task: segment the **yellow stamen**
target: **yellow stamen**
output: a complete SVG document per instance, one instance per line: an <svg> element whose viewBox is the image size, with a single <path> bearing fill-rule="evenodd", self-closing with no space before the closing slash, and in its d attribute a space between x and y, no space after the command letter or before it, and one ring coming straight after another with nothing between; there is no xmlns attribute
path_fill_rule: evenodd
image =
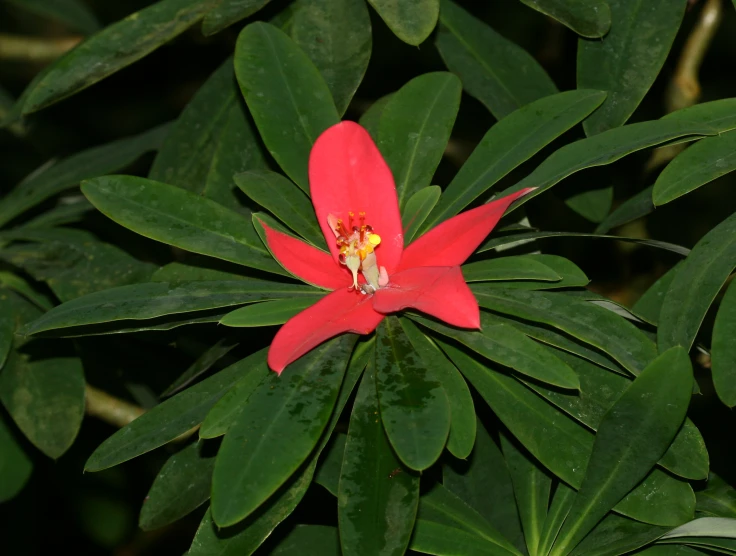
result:
<svg viewBox="0 0 736 556"><path fill-rule="evenodd" d="M377 234L371 234L368 239L371 244L375 246L378 246L381 242L381 237Z"/></svg>

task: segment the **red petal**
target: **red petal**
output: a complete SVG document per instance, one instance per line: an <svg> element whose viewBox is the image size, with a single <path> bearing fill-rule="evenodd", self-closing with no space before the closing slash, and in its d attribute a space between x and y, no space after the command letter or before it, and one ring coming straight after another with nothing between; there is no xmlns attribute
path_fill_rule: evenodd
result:
<svg viewBox="0 0 736 556"><path fill-rule="evenodd" d="M366 221L383 240L376 250L378 265L386 267L389 273L395 269L400 261L403 248L403 233L394 180L389 168L367 131L355 122L345 121L327 129L315 142L310 155L309 168L310 190L317 217L334 259L337 261L338 253L334 234L328 223L328 215L332 214L341 219L348 225L348 212L352 211L357 218L359 212L366 212Z"/></svg>
<svg viewBox="0 0 736 556"><path fill-rule="evenodd" d="M326 340L345 332L367 334L373 331L385 316L372 309L371 297L346 288L342 288L331 293L310 307L293 317L283 325L276 335L269 349L268 362L270 368L280 374L286 366Z"/></svg>
<svg viewBox="0 0 736 556"><path fill-rule="evenodd" d="M345 288L353 282L348 270L334 262L330 255L308 244L276 230L270 228L264 222L259 220L265 231L268 248L280 264L289 272L306 282L322 288L333 290L340 288Z"/></svg>
<svg viewBox="0 0 736 556"><path fill-rule="evenodd" d="M422 267L405 270L391 276L389 286L379 289L373 296L373 308L380 313L388 314L407 308L413 308L438 318L452 325L467 328L480 328L479 308L477 301L466 283L458 266L452 267Z"/></svg>
<svg viewBox="0 0 736 556"><path fill-rule="evenodd" d="M408 246L404 252L398 269L402 270L415 267L430 266L459 266L470 256L493 229L509 206L517 199L536 188L527 188L507 196L462 213L446 221L432 229Z"/></svg>

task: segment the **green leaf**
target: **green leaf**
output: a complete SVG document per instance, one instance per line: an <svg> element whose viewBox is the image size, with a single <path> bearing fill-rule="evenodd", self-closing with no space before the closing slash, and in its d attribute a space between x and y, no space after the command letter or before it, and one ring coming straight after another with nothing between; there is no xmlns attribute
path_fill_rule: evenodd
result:
<svg viewBox="0 0 736 556"><path fill-rule="evenodd" d="M490 128L468 159L445 189L439 202L421 230L425 231L457 214L515 168L530 158L548 144L578 123L602 103L606 93L599 91L577 90L560 93L537 100L513 112Z"/></svg>
<svg viewBox="0 0 736 556"><path fill-rule="evenodd" d="M459 79L451 73L443 72L425 73L411 80L394 94L383 109L379 123L377 144L393 173L400 207L404 209L408 199L421 189L430 185L432 178L446 148L459 107L462 88Z"/></svg>
<svg viewBox="0 0 736 556"><path fill-rule="evenodd" d="M466 282L476 282L510 280L529 280L557 282L561 280L561 276L534 256L513 256L491 259L462 265L462 272Z"/></svg>
<svg viewBox="0 0 736 556"><path fill-rule="evenodd" d="M720 400L729 407L736 407L736 349L733 344L732 340L736 331L736 288L730 284L718 310L713 329L711 361L712 380L717 394Z"/></svg>
<svg viewBox="0 0 736 556"><path fill-rule="evenodd" d="M569 260L559 256L543 254L529 254L516 257L506 257L492 260L521 259L545 266L548 270L555 273L557 277L556 281L544 280L538 278L532 279L505 281L492 281L486 284L490 287L536 290L579 287L583 287L589 284L590 280L580 268ZM469 264L462 267L464 272Z"/></svg>
<svg viewBox="0 0 736 556"><path fill-rule="evenodd" d="M604 218L595 229L595 233L600 234L604 234L612 229L640 218L654 211L654 205L652 201L652 196L653 186L650 186L631 197L622 203Z"/></svg>
<svg viewBox="0 0 736 556"><path fill-rule="evenodd" d="M588 136L623 125L639 104L653 83L666 59L679 28L685 11L687 0L607 0L610 7L612 26L604 40L579 40L577 64L577 79L579 87L594 88L608 91L609 95L602 107L583 123Z"/></svg>
<svg viewBox="0 0 736 556"><path fill-rule="evenodd" d="M458 341L484 357L542 382L569 389L579 389L578 377L570 367L547 350L511 326L495 322L484 313L481 313L481 331L460 330L419 316L411 315L412 319L435 332Z"/></svg>
<svg viewBox="0 0 736 556"><path fill-rule="evenodd" d="M4 288L0 290L0 369L1 371L10 353L13 346L13 339L17 325L12 310L12 305L9 301L8 296Z"/></svg>
<svg viewBox="0 0 736 556"><path fill-rule="evenodd" d="M715 128L718 132L722 133L736 128L736 98L728 98L719 100L697 104L693 106L675 111L662 118L664 120L675 120L701 123Z"/></svg>
<svg viewBox="0 0 736 556"><path fill-rule="evenodd" d="M55 19L63 23L69 27L88 35L97 32L100 28L100 23L92 11L80 0L6 0L10 3L39 15Z"/></svg>
<svg viewBox="0 0 736 556"><path fill-rule="evenodd" d="M499 34L493 29L449 0L441 0L440 26L435 43L447 67L461 78L465 91L482 102L497 119L501 120L515 110L534 101L558 92L556 86L544 70L532 56L520 47Z"/></svg>
<svg viewBox="0 0 736 556"><path fill-rule="evenodd" d="M407 246L412 241L424 222L439 200L442 190L439 186L428 186L420 189L413 194L407 201L402 216L402 225L404 229L404 241Z"/></svg>
<svg viewBox="0 0 736 556"><path fill-rule="evenodd" d="M114 466L148 452L165 444L200 424L214 404L241 379L248 374L262 372L266 365L266 348L245 358L210 377L161 403L108 438L91 455L85 466L85 471L98 471Z"/></svg>
<svg viewBox="0 0 736 556"><path fill-rule="evenodd" d="M726 517L736 519L736 490L712 471L709 476L706 488L696 493L696 508L697 512L713 517Z"/></svg>
<svg viewBox="0 0 736 556"><path fill-rule="evenodd" d="M290 365L283 376L274 374L258 386L248 398L246 411L241 412L230 427L219 451L214 470L212 494L212 516L219 526L230 526L244 519L276 492L307 458L317 443L332 413L346 369L347 358L356 339L355 335L343 335L320 346Z"/></svg>
<svg viewBox="0 0 736 556"><path fill-rule="evenodd" d="M285 273L273 259L248 221L238 214L213 201L171 185L131 176L106 176L83 182L82 189L84 194L96 208L118 223L144 236L185 250L218 258L246 266L280 274Z"/></svg>
<svg viewBox="0 0 736 556"><path fill-rule="evenodd" d="M613 185L601 188L589 189L565 199L565 204L574 211L588 220L594 223L599 223L603 221L609 213L613 202Z"/></svg>
<svg viewBox="0 0 736 556"><path fill-rule="evenodd" d="M678 265L678 269L665 295L658 321L659 326L657 339L659 350L664 351L679 344L689 350L693 343L709 307L736 265L736 214L729 217L712 229L700 239L687 258Z"/></svg>
<svg viewBox="0 0 736 556"><path fill-rule="evenodd" d="M180 519L204 503L209 499L211 478L215 460L215 452L209 453L204 442L190 444L170 457L163 466L154 481L143 504L139 518L139 527L145 531L161 528Z"/></svg>
<svg viewBox="0 0 736 556"><path fill-rule="evenodd" d="M339 115L344 114L364 76L371 55L372 41L370 16L364 0L343 0L337 3L330 0L312 0L296 4L291 27L291 35L294 40L318 68L331 92Z"/></svg>
<svg viewBox="0 0 736 556"><path fill-rule="evenodd" d="M541 534L536 553L545 556L549 554L554 542L557 537L576 495L576 491L569 487L564 482L557 482L553 497L546 517L542 527Z"/></svg>
<svg viewBox="0 0 736 556"><path fill-rule="evenodd" d="M604 37L611 27L611 11L607 3L603 0L520 0L525 4L532 8L553 18L583 37L592 38Z"/></svg>
<svg viewBox="0 0 736 556"><path fill-rule="evenodd" d="M378 326L376 334L376 385L381 417L386 434L396 454L408 468L420 471L428 468L438 459L446 443L450 428L450 408L447 395L435 372L427 366L428 362L418 354L397 317L389 316Z"/></svg>
<svg viewBox="0 0 736 556"><path fill-rule="evenodd" d="M19 319L13 314L18 304L18 297L11 292L16 292L24 299L29 301L38 308L44 310L49 310L53 305L45 295L37 292L23 279L9 272L0 271L0 370L12 342L12 337L19 324Z"/></svg>
<svg viewBox="0 0 736 556"><path fill-rule="evenodd" d="M6 224L16 217L47 199L64 191L76 187L81 181L119 170L128 166L145 153L159 148L169 130L169 125L164 125L138 135L79 152L53 165L45 165L30 175L0 201L0 227Z"/></svg>
<svg viewBox="0 0 736 556"><path fill-rule="evenodd" d="M441 485L437 485L420 499L419 514L411 545L412 549L420 552L441 555L461 554L477 555L484 554L496 556L521 556L520 552L498 531L479 514L455 495Z"/></svg>
<svg viewBox="0 0 736 556"><path fill-rule="evenodd" d="M204 266L196 266L199 264L206 264L206 259L203 261L192 260L192 264L187 264L176 262L169 263L160 268L151 277L151 282L176 282L199 281L230 281L247 279L247 276Z"/></svg>
<svg viewBox="0 0 736 556"><path fill-rule="evenodd" d="M90 294L63 304L54 308L25 328L24 333L28 335L49 330L125 320L144 320L172 314L178 314L255 302L264 300L295 297L309 297L313 302L315 290L307 286L278 283L264 280L247 279L234 281L168 283L164 282L154 282L124 286Z"/></svg>
<svg viewBox="0 0 736 556"><path fill-rule="evenodd" d="M324 237L315 216L315 212L310 199L289 180L279 174L265 170L240 173L234 176L235 184L251 199L268 210L295 232L318 248L324 248L325 242Z"/></svg>
<svg viewBox="0 0 736 556"><path fill-rule="evenodd" d="M370 134L374 141L377 141L378 137L378 130L380 119L384 109L395 93L389 93L374 101L365 111L360 117L359 122Z"/></svg>
<svg viewBox="0 0 736 556"><path fill-rule="evenodd" d="M736 519L717 517L703 517L686 523L663 535L661 538L666 539L682 537L716 537L736 539Z"/></svg>
<svg viewBox="0 0 736 556"><path fill-rule="evenodd" d="M231 337L224 337L204 352L167 388L162 392L161 397L168 397L185 388L200 376L206 372L222 358L234 348L238 346L240 342Z"/></svg>
<svg viewBox="0 0 736 556"><path fill-rule="evenodd" d="M338 490L338 518L342 551L345 556L363 555L368 556L399 555L404 553L409 543L416 516L419 494L419 477L404 469L392 450L384 432L379 415L379 403L376 395L375 370L369 364L358 391L351 416Z"/></svg>
<svg viewBox="0 0 736 556"><path fill-rule="evenodd" d="M292 317L319 301L322 297L317 296L308 298L287 299L262 302L240 308L230 312L219 320L220 324L231 327L252 327L269 326L283 324Z"/></svg>
<svg viewBox="0 0 736 556"><path fill-rule="evenodd" d="M202 33L206 36L212 35L249 16L254 14L266 5L271 0L221 0L205 15L202 27Z"/></svg>
<svg viewBox="0 0 736 556"><path fill-rule="evenodd" d="M525 545L511 479L507 465L500 450L479 419L477 426L477 434L474 448L468 461L453 461L443 466L443 485L477 512L504 536L519 548Z"/></svg>
<svg viewBox="0 0 736 556"><path fill-rule="evenodd" d="M669 528L642 523L613 514L608 514L571 554L575 556L616 556L630 553L655 540L668 530ZM663 556L679 556L681 555L670 552ZM648 554L647 550L636 554Z"/></svg>
<svg viewBox="0 0 736 556"><path fill-rule="evenodd" d="M395 35L404 42L416 46L422 43L431 33L436 26L439 10L439 0L368 0L372 6Z"/></svg>
<svg viewBox="0 0 736 556"><path fill-rule="evenodd" d="M715 129L706 125L686 120L670 119L663 119L632 124L608 130L597 135L576 141L559 149L551 155L530 174L515 185L503 191L501 197L528 187L535 187L536 190L526 195L515 204L513 209L517 208L574 173L587 168L610 164L634 152L679 138L687 137L691 140L700 135L704 136L717 134Z"/></svg>
<svg viewBox="0 0 736 556"><path fill-rule="evenodd" d="M146 56L196 23L211 7L214 0L162 0L119 21L106 27L54 62L41 80L29 86L30 90L23 106L23 114L34 112L53 104L86 88Z"/></svg>
<svg viewBox="0 0 736 556"><path fill-rule="evenodd" d="M43 359L36 358L32 354L13 351L0 374L0 399L13 420L29 441L50 458L57 459L67 451L74 441L79 431L84 414L85 404L85 382L81 361L74 357L62 357Z"/></svg>
<svg viewBox="0 0 736 556"><path fill-rule="evenodd" d="M307 168L309 153L314 142L323 131L340 120L327 85L318 70L304 52L282 31L266 23L256 22L245 27L238 37L235 55L235 70L241 90L266 147L287 175L308 195L309 187Z"/></svg>
<svg viewBox="0 0 736 556"><path fill-rule="evenodd" d="M655 183L652 196L654 205L659 206L672 201L724 175L736 170L736 132L732 131L706 138L696 143L677 156L662 172Z"/></svg>
<svg viewBox="0 0 736 556"><path fill-rule="evenodd" d="M147 281L156 269L155 265L137 260L125 251L113 245L101 242L93 235L86 231L74 229L52 229L22 230L0 233L0 235L30 242L6 247L0 253L0 257L23 269L37 280L46 282L60 301L64 302L102 290Z"/></svg>
<svg viewBox="0 0 736 556"><path fill-rule="evenodd" d="M33 470L33 463L18 444L10 430L2 418L0 420L0 475L3 479L0 483L0 502L5 502L16 496L23 488L27 482Z"/></svg>
<svg viewBox="0 0 736 556"><path fill-rule="evenodd" d="M270 554L274 556L340 556L341 554L337 528L323 525L298 525L280 541Z"/></svg>
<svg viewBox="0 0 736 556"><path fill-rule="evenodd" d="M172 127L154 161L148 176L152 180L174 185L215 201L234 210L243 210L233 192L233 175L246 170L266 167L266 163L247 116L235 79L232 59L228 58L199 89Z"/></svg>
<svg viewBox="0 0 736 556"><path fill-rule="evenodd" d="M482 284L474 284L471 288L481 306L485 308L554 327L607 353L636 376L657 354L654 344L632 324L610 311L590 303L554 293L492 288Z"/></svg>
<svg viewBox="0 0 736 556"><path fill-rule="evenodd" d="M337 497L338 493L339 483L347 435L343 433L336 433L333 438L329 446L325 455L321 460L314 478L314 482L321 485L330 492L333 496Z"/></svg>
<svg viewBox="0 0 736 556"><path fill-rule="evenodd" d="M454 366L446 358L436 345L427 337L409 319L401 319L402 328L428 372L441 384L447 396L449 404L451 419L447 447L454 456L460 459L466 459L473 448L476 430L476 420L474 406L471 394L465 381Z"/></svg>
<svg viewBox="0 0 736 556"><path fill-rule="evenodd" d="M81 194L65 196L57 202L56 206L26 221L20 226L14 229L27 230L45 229L63 226L67 224L74 224L84 219L94 208Z"/></svg>
<svg viewBox="0 0 736 556"><path fill-rule="evenodd" d="M551 490L552 480L545 470L541 469L526 450L517 446L505 434L501 434L500 438L504 456L510 473L527 548L530 554L537 554L543 525L546 519Z"/></svg>

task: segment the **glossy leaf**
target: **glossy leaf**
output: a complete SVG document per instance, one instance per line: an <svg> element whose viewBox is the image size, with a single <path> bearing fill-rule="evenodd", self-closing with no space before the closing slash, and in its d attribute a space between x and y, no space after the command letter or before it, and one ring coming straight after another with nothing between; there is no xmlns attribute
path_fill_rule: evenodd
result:
<svg viewBox="0 0 736 556"><path fill-rule="evenodd" d="M358 390L350 421L338 491L338 518L342 551L345 556L362 555L370 556L397 555L403 554L408 545L416 517L419 494L419 477L404 469L391 448L378 415L379 409L374 370L370 364Z"/></svg>
<svg viewBox="0 0 736 556"><path fill-rule="evenodd" d="M205 351L165 390L161 393L161 397L167 397L183 389L209 370L222 358L233 349L239 345L239 341L232 337L226 336Z"/></svg>
<svg viewBox="0 0 736 556"><path fill-rule="evenodd" d="M202 24L202 33L205 35L212 35L247 17L252 15L266 5L271 0L220 0L204 17Z"/></svg>
<svg viewBox="0 0 736 556"><path fill-rule="evenodd" d="M319 301L320 297L316 297L277 300L258 303L239 308L228 313L218 321L221 325L232 327L251 327L270 326L283 324L298 313Z"/></svg>
<svg viewBox="0 0 736 556"><path fill-rule="evenodd" d="M92 34L99 30L100 24L98 20L94 14L84 2L80 0L6 0L10 3L39 15L55 19L63 23L69 27L77 30L85 34Z"/></svg>
<svg viewBox="0 0 736 556"><path fill-rule="evenodd" d="M0 271L0 286L16 292L39 308L45 310L49 310L53 305L48 297L32 288L26 281L13 273ZM6 291L0 289L0 306L8 304L9 297ZM3 315L10 315L12 309L9 307L3 310ZM0 362L5 359L0 355ZM5 328L5 334L7 334L7 328ZM7 324L1 326L7 326ZM2 363L0 364L1 369Z"/></svg>
<svg viewBox="0 0 736 556"><path fill-rule="evenodd" d="M211 478L215 460L215 452L208 453L207 448L203 442L190 444L171 456L163 466L154 481L143 504L139 518L139 526L146 531L161 528L180 519L204 503L209 499Z"/></svg>
<svg viewBox="0 0 736 556"><path fill-rule="evenodd" d="M389 93L374 101L361 116L359 120L360 125L364 127L370 134L374 141L377 141L378 137L378 129L382 113L388 103L392 97L394 93Z"/></svg>
<svg viewBox="0 0 736 556"><path fill-rule="evenodd" d="M214 404L243 377L250 373L257 373L266 367L266 350L264 349L236 363L161 403L108 438L91 455L85 466L85 471L98 471L114 466L155 449L163 445L201 423Z"/></svg>
<svg viewBox="0 0 736 556"><path fill-rule="evenodd" d="M595 233L604 234L612 229L623 225L638 219L654 211L654 205L652 201L652 196L653 186L650 186L631 197L622 203L607 215L599 224L595 229Z"/></svg>
<svg viewBox="0 0 736 556"><path fill-rule="evenodd" d="M96 208L118 223L144 236L193 252L280 274L284 273L280 266L273 260L250 223L240 215L213 201L171 185L131 176L107 176L83 182L82 191Z"/></svg>
<svg viewBox="0 0 736 556"><path fill-rule="evenodd" d="M428 186L420 189L410 197L407 200L402 216L402 223L404 230L404 241L407 246L412 241L424 222L439 200L442 190L439 186Z"/></svg>
<svg viewBox="0 0 736 556"><path fill-rule="evenodd" d="M726 517L736 519L736 490L717 475L711 472L705 489L701 490L696 493L696 509L699 513L714 517Z"/></svg>
<svg viewBox="0 0 736 556"><path fill-rule="evenodd" d="M33 470L33 463L25 453L4 421L0 418L0 475L3 479L0 483L0 502L5 502L15 497L23 488L27 482Z"/></svg>
<svg viewBox="0 0 736 556"><path fill-rule="evenodd" d="M240 173L234 176L235 184L251 199L268 210L295 232L318 248L324 248L325 242L324 237L316 220L314 209L308 197L289 180L279 174L265 170Z"/></svg>
<svg viewBox="0 0 736 556"><path fill-rule="evenodd" d="M462 88L459 80L455 75L445 72L434 72L424 74L411 80L392 96L382 111L379 124L377 144L393 174L400 206L403 210L409 198L421 189L430 185L432 178L447 145L459 107Z"/></svg>
<svg viewBox="0 0 736 556"><path fill-rule="evenodd" d="M324 456L320 462L315 475L314 482L321 485L327 489L333 496L337 497L344 453L347 439L347 435L343 433L336 433L332 439L328 448Z"/></svg>
<svg viewBox="0 0 736 556"><path fill-rule="evenodd" d="M668 203L724 175L736 170L736 132L732 131L706 138L696 143L677 156L662 172L655 183L652 196L654 204L658 206Z"/></svg>
<svg viewBox="0 0 736 556"><path fill-rule="evenodd" d="M51 165L45 165L30 175L5 196L0 204L0 227L31 208L51 197L69 189L76 187L81 181L120 170L129 165L145 153L159 148L169 130L169 125L158 127L144 133L80 152Z"/></svg>
<svg viewBox="0 0 736 556"><path fill-rule="evenodd" d="M340 556L340 546L337 528L321 525L297 525L292 531L288 533L284 539L280 541L270 554L274 556Z"/></svg>
<svg viewBox="0 0 736 556"><path fill-rule="evenodd" d="M674 348L661 355L646 367L608 411L599 425L592 451L580 489L551 553L556 556L566 554L582 540L601 518L646 476L654 465L665 453L684 421L691 395L693 378L691 365L686 352L680 348Z"/></svg>
<svg viewBox="0 0 736 556"><path fill-rule="evenodd" d="M473 448L476 431L476 421L473 400L467 385L465 381L456 369L430 339L421 332L413 322L407 319L401 319L401 325L405 333L428 372L440 383L448 398L451 419L447 447L454 456L460 459L466 459Z"/></svg>
<svg viewBox="0 0 736 556"><path fill-rule="evenodd" d="M716 129L720 133L736 129L736 98L727 98L708 102L696 104L690 107L678 110L669 114L662 118L666 120L675 120L696 122L710 126Z"/></svg>
<svg viewBox="0 0 736 556"><path fill-rule="evenodd" d="M719 398L728 407L736 407L736 352L732 340L736 331L736 288L729 286L718 310L713 330L711 361L712 380Z"/></svg>
<svg viewBox="0 0 736 556"><path fill-rule="evenodd" d="M736 539L736 519L717 517L703 517L686 523L663 535L661 539L666 539L682 537L716 537Z"/></svg>
<svg viewBox="0 0 736 556"><path fill-rule="evenodd" d="M13 351L0 374L0 400L18 427L30 442L50 458L57 459L67 451L74 441L79 431L84 414L85 404L85 383L81 360L73 357L38 359L29 354Z"/></svg>
<svg viewBox="0 0 736 556"><path fill-rule="evenodd" d="M439 10L440 0L368 0L372 6L396 36L408 44L416 46L423 42L430 34L436 26Z"/></svg>
<svg viewBox="0 0 736 556"><path fill-rule="evenodd" d="M319 70L331 92L339 115L344 114L364 76L371 55L372 41L370 16L364 0L345 0L338 2L327 0L310 0L296 5L291 25L291 36L312 61Z"/></svg>
<svg viewBox="0 0 736 556"><path fill-rule="evenodd" d="M200 20L211 7L214 0L162 0L105 28L54 62L38 82L32 83L23 107L24 114L37 111L76 93L90 86L142 58L180 34Z"/></svg>
<svg viewBox="0 0 736 556"><path fill-rule="evenodd" d="M555 489L546 518L543 524L540 538L537 549L537 554L544 555L548 555L568 514L577 492L562 482L558 482Z"/></svg>
<svg viewBox="0 0 736 556"><path fill-rule="evenodd" d="M588 136L623 125L639 104L653 83L666 59L679 28L685 11L687 0L606 0L610 7L612 25L604 40L579 40L577 67L577 80L580 87L588 87L609 91L609 96L601 108L583 123Z"/></svg>
<svg viewBox="0 0 736 556"><path fill-rule="evenodd" d="M491 288L479 283L471 287L482 307L554 327L607 353L632 373L637 375L656 355L656 349L653 343L633 325L610 311L583 301L553 293Z"/></svg>
<svg viewBox="0 0 736 556"><path fill-rule="evenodd" d="M499 34L493 29L449 0L441 0L440 27L435 43L447 67L461 78L465 91L479 100L500 120L519 108L541 98L558 93L557 88L544 70L532 56L520 47Z"/></svg>
<svg viewBox="0 0 736 556"><path fill-rule="evenodd" d="M604 37L611 27L611 11L607 3L603 0L520 0L525 4L555 19L575 32L582 37L593 38Z"/></svg>
<svg viewBox="0 0 736 556"><path fill-rule="evenodd" d="M565 204L575 212L591 222L598 223L602 222L610 212L613 201L613 186L604 186L585 190L565 199Z"/></svg>
<svg viewBox="0 0 736 556"><path fill-rule="evenodd" d="M240 413L228 430L217 457L213 477L212 500L212 516L219 526L230 526L244 519L269 498L297 469L307 458L317 443L332 413L346 369L347 359L355 341L355 335L344 335L320 346L298 360L281 376L274 373L254 390L247 402L248 410Z"/></svg>
<svg viewBox="0 0 736 556"><path fill-rule="evenodd" d="M642 523L613 514L608 514L572 553L573 556L616 556L626 554L652 542L666 532L668 528ZM676 556L672 552L666 556ZM643 551L642 556L647 553Z"/></svg>
<svg viewBox="0 0 736 556"><path fill-rule="evenodd" d="M690 349L708 309L736 265L736 215L732 215L709 231L695 246L689 255L680 265L665 295L658 322L659 326L657 338L659 350L663 351L677 345Z"/></svg>
<svg viewBox="0 0 736 556"><path fill-rule="evenodd" d="M512 327L492 321L481 313L481 331L466 331L444 325L419 316L411 316L414 320L433 331L457 341L490 360L511 368L520 373L546 383L569 389L579 389L579 382L577 376L571 368L548 351Z"/></svg>
<svg viewBox="0 0 736 556"><path fill-rule="evenodd" d="M313 301L317 299L312 288L263 280L250 279L234 281L166 283L154 282L124 286L87 295L56 307L24 329L26 336L49 330L116 321L150 319L166 315L186 313L273 299L296 297L306 297Z"/></svg>
<svg viewBox="0 0 736 556"><path fill-rule="evenodd" d="M498 258L475 262L463 265L462 270L466 282L477 282L511 280L531 280L556 282L562 278L559 274L533 256L526 256L522 255Z"/></svg>
<svg viewBox="0 0 736 556"><path fill-rule="evenodd" d="M540 290L564 288L576 288L588 286L590 280L580 268L567 259L555 255L539 254L530 254L517 257L524 260L543 265L556 274L558 278L554 281L541 279L507 280L490 281L486 284L491 287L533 290ZM493 259L496 260L504 260L511 257L503 257L503 259ZM463 267L463 273L468 265Z"/></svg>
<svg viewBox="0 0 736 556"><path fill-rule="evenodd" d="M68 195L59 200L55 207L32 218L26 221L19 227L21 230L54 228L70 224L76 224L85 218L95 208L81 195Z"/></svg>
<svg viewBox="0 0 736 556"><path fill-rule="evenodd" d="M436 373L428 367L428 362L417 352L397 317L389 316L378 326L376 334L376 385L382 423L389 441L397 455L409 468L421 471L431 466L439 457L446 443L450 428L450 407L447 395Z"/></svg>
<svg viewBox="0 0 736 556"><path fill-rule="evenodd" d="M285 34L277 28L262 22L257 22L249 25L240 33L235 51L235 70L241 90L266 147L288 176L309 194L307 167L310 148L320 133L332 125L338 123L339 119L330 91L319 71L303 51Z"/></svg>
<svg viewBox="0 0 736 556"><path fill-rule="evenodd" d="M522 448L516 446L512 440L502 433L500 437L504 456L510 473L527 548L530 554L537 553L544 523L546 519L552 483L551 477L537 465L532 456Z"/></svg>

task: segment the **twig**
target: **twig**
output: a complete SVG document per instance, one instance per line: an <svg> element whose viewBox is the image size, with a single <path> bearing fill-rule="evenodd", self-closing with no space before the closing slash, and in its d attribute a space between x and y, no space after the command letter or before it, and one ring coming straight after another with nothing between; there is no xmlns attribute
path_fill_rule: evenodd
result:
<svg viewBox="0 0 736 556"><path fill-rule="evenodd" d="M41 62L48 62L56 59L76 46L82 40L82 36L71 36L58 38L36 37L0 33L0 60L7 60Z"/></svg>

